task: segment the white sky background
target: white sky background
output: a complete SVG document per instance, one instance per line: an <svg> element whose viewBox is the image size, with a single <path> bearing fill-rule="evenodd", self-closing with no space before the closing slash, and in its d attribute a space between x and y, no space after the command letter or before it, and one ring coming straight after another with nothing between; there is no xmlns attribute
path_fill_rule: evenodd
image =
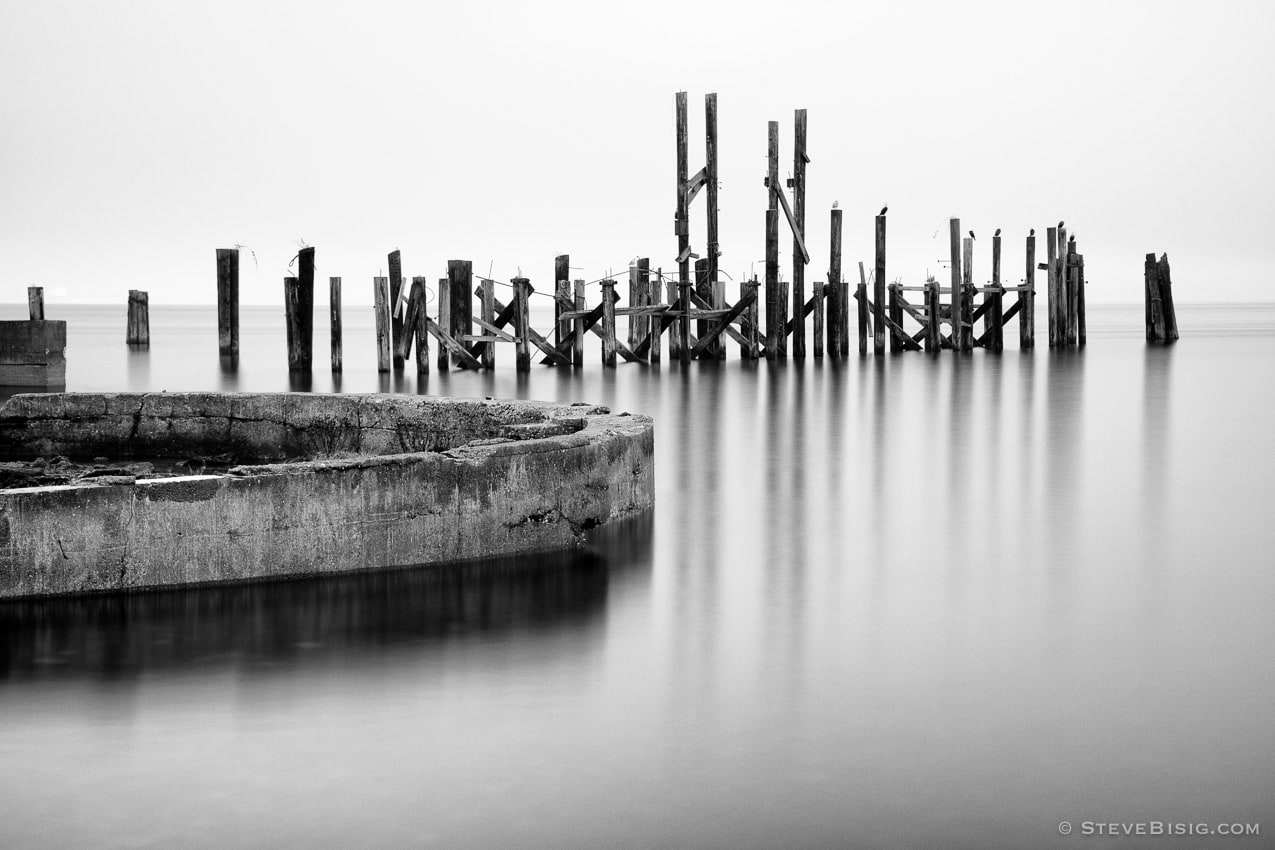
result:
<svg viewBox="0 0 1275 850"><path fill-rule="evenodd" d="M1035 226L1043 258L1044 228L1065 218L1086 258L1090 302L1141 302L1143 254L1168 252L1179 301L1272 300L1266 244L1275 225L1275 3L1261 2L872 3L354 3L0 2L0 302L23 302L28 284L44 284L49 301L124 303L129 288L150 290L152 304L215 302L214 249L243 243L241 301L282 304L282 279L301 239L317 248L317 302L325 302L327 275L343 276L346 304L366 303L389 250L402 249L405 275L442 276L448 258L471 259L477 272L508 280L520 269L541 290L551 285L554 255L569 252L578 277L622 276L634 256L676 269L674 93L689 91L692 174L704 163L703 94L718 92L723 270L734 278L763 268L767 120L781 121L781 173L791 170L793 109L809 109L808 282L824 279L828 261L828 210L836 200L845 211L845 270L854 280L859 259L872 266L873 215L889 203L889 278L919 284L929 271L944 279L949 215L978 233L975 280L990 276L990 235L1003 227L1007 283L1021 279L1023 236ZM704 253L705 194L693 203L692 249ZM781 269L791 278L791 244L781 229Z"/></svg>

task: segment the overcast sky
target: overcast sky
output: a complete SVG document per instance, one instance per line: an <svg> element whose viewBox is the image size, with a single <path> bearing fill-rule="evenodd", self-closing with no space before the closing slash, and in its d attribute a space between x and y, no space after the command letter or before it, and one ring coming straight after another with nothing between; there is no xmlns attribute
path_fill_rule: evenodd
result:
<svg viewBox="0 0 1275 850"><path fill-rule="evenodd" d="M781 121L781 170L791 169L793 109L809 109L808 281L822 280L828 261L828 210L835 200L845 211L845 266L871 260L873 215L889 203L889 278L915 284L942 271L949 215L979 235L975 278L990 275L990 234L1004 228L1006 278L1021 278L1023 236L1065 218L1086 258L1091 302L1140 302L1144 253L1168 252L1180 301L1272 300L1267 244L1275 230L1275 3L1024 2L740 3L352 3L0 2L0 302L24 302L27 285L44 284L49 301L124 303L128 288L149 289L152 303L213 303L216 248L240 244L244 303L282 303L282 279L301 241L316 247L322 303L328 274L343 276L346 303L364 303L390 249L402 249L405 273L439 277L449 258L471 259L476 271L506 280L520 269L539 289L550 285L555 254L570 253L578 276L594 280L642 255L667 269L676 267L674 93L690 94L691 172L703 165L703 94L719 93L723 270L735 279L763 268L767 120ZM703 252L703 194L693 204L692 248ZM791 277L791 244L782 237L781 265Z"/></svg>

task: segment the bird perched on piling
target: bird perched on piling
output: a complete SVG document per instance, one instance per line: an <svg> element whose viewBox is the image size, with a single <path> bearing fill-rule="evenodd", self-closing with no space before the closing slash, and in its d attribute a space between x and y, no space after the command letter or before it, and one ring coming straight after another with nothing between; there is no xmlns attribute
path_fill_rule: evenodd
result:
<svg viewBox="0 0 1275 850"><path fill-rule="evenodd" d="M994 233L994 237L999 237L1001 234L1001 229L997 228Z"/></svg>
<svg viewBox="0 0 1275 850"><path fill-rule="evenodd" d="M1056 227L1060 230L1064 228L1064 221L1060 221Z"/></svg>
<svg viewBox="0 0 1275 850"><path fill-rule="evenodd" d="M1033 227L1031 228L1029 232L1029 237L1034 237L1035 232Z"/></svg>
<svg viewBox="0 0 1275 850"><path fill-rule="evenodd" d="M976 238L974 231L970 230L969 232L969 236L971 240L975 240Z"/></svg>
<svg viewBox="0 0 1275 850"><path fill-rule="evenodd" d="M1076 239L1076 237L1074 233L1069 235L1069 244L1074 244Z"/></svg>
<svg viewBox="0 0 1275 850"><path fill-rule="evenodd" d="M888 205L884 206L883 206L879 214L879 215L884 216L886 213L888 209Z"/></svg>

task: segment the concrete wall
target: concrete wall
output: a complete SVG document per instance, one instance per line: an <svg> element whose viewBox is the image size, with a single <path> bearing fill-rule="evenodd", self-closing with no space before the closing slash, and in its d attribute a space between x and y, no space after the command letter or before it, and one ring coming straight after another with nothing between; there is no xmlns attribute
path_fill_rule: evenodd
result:
<svg viewBox="0 0 1275 850"><path fill-rule="evenodd" d="M215 394L74 395L13 397L0 411L0 443L15 458L14 444L29 448L103 448L105 432L128 450L163 449L162 428L184 447L198 444L191 436L207 425L208 433L231 435L258 422L267 434L284 433L293 447L324 442L309 433L339 422L340 450L366 452L353 457L333 457L327 448L306 452L316 459L233 468L228 474L149 479L104 479L107 483L0 490L0 597L91 592L324 573L551 549L574 544L586 528L651 506L653 499L653 426L649 419L587 406L393 397L292 394L219 396ZM402 452L395 447L418 438L443 450ZM119 440L121 415L135 425ZM267 455L265 443L245 439L233 445L252 445ZM258 419L240 418L251 410L265 415ZM463 446L461 437L480 434Z"/></svg>
<svg viewBox="0 0 1275 850"><path fill-rule="evenodd" d="M36 321L0 321L0 386L36 387L41 388L60 387L65 385L65 363L66 321L40 320Z"/></svg>

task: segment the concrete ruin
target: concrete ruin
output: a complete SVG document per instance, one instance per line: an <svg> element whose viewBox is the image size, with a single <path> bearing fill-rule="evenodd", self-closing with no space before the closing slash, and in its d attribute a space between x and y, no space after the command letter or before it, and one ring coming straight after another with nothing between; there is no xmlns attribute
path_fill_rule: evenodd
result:
<svg viewBox="0 0 1275 850"><path fill-rule="evenodd" d="M169 473L98 475L66 485L0 488L0 598L117 591L340 572L556 549L577 544L589 527L649 508L654 499L652 420L591 405L377 395L148 393L144 394L35 394L14 396L0 408L0 461L15 462L60 455L75 459L154 460ZM178 474L178 461L202 465L200 474Z"/></svg>

